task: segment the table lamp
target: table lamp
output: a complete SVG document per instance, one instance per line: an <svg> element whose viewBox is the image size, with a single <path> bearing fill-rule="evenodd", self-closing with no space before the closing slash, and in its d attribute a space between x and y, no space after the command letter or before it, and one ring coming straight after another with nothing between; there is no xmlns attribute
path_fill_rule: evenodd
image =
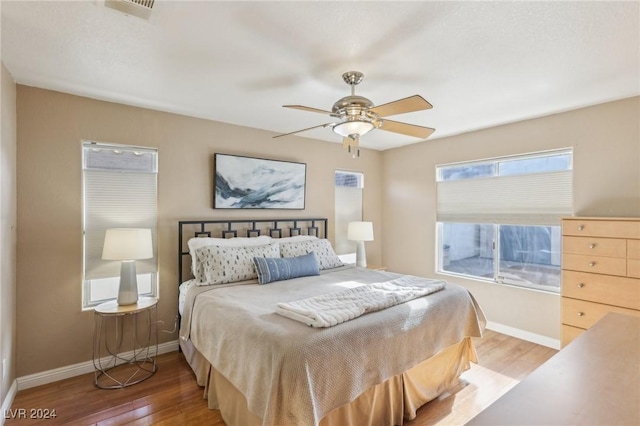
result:
<svg viewBox="0 0 640 426"><path fill-rule="evenodd" d="M102 259L107 260L121 260L121 270L119 288L117 301L118 305L129 305L137 303L138 297L136 266L136 260L153 258L153 252L151 229L133 228L113 228L106 231L103 249Z"/></svg>
<svg viewBox="0 0 640 426"><path fill-rule="evenodd" d="M350 222L348 226L348 240L355 241L357 242L356 255L356 266L363 267L367 266L364 241L374 241L373 226L372 222Z"/></svg>

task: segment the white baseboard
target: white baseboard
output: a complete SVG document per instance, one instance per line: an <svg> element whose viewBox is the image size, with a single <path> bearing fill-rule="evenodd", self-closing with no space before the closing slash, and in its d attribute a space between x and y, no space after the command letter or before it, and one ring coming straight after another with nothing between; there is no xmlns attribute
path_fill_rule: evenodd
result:
<svg viewBox="0 0 640 426"><path fill-rule="evenodd" d="M486 327L488 329L507 335L518 338L554 349L560 350L561 345L560 340L519 329L494 322L488 321Z"/></svg>
<svg viewBox="0 0 640 426"><path fill-rule="evenodd" d="M2 415L0 418L0 426L4 424L6 418L5 413L9 412L16 394L17 392L17 380L14 380L11 385L9 390L5 398L2 403L1 411Z"/></svg>
<svg viewBox="0 0 640 426"><path fill-rule="evenodd" d="M54 369L17 378L17 390L19 391L69 378L88 373L94 372L94 365L92 360L80 363ZM164 343L158 345L158 355L166 353L173 352L178 350L178 340ZM127 352L120 355L126 358L132 356L133 352ZM105 357L101 361L106 364L110 357Z"/></svg>

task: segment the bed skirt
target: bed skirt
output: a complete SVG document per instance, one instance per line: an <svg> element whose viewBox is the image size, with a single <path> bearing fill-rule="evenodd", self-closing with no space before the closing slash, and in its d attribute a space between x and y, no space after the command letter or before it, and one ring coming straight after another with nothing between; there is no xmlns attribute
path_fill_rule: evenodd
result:
<svg viewBox="0 0 640 426"><path fill-rule="evenodd" d="M437 397L453 383L470 367L470 362L477 362L477 356L471 338L467 337L459 342L444 349L437 354L414 367L379 384L371 387L350 403L335 409L321 419L319 426L329 426L360 425L365 426L388 425L402 425L404 421L415 419L418 408ZM205 388L204 397L208 399L208 408L220 410L223 419L228 426L261 426L263 423L261 418L248 410L246 398L200 354L190 342L181 342L181 346L186 359L195 373L198 384Z"/></svg>

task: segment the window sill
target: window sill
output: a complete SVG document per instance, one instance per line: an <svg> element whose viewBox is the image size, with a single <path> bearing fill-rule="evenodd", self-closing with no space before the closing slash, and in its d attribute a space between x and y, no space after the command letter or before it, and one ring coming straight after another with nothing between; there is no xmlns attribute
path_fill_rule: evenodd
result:
<svg viewBox="0 0 640 426"><path fill-rule="evenodd" d="M559 296L561 295L560 290L556 291L548 289L532 287L521 285L507 281L500 282L490 279L484 279L467 275L445 272L447 271L436 271L436 275L447 277L453 277L478 283L501 286L504 286L517 289L542 293Z"/></svg>

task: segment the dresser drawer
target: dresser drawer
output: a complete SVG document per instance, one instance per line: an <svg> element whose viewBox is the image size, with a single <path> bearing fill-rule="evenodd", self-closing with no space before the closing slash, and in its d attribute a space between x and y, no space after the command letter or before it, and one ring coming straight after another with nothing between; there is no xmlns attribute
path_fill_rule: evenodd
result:
<svg viewBox="0 0 640 426"><path fill-rule="evenodd" d="M640 278L640 259L627 259L627 276L636 278Z"/></svg>
<svg viewBox="0 0 640 426"><path fill-rule="evenodd" d="M568 270L581 271L593 273L623 276L627 275L627 258L618 258L583 255L567 253L563 253L562 262L562 268Z"/></svg>
<svg viewBox="0 0 640 426"><path fill-rule="evenodd" d="M640 259L640 240L627 240L627 257L633 259Z"/></svg>
<svg viewBox="0 0 640 426"><path fill-rule="evenodd" d="M564 219L562 223L562 229L563 235L576 236L609 237L607 238L623 238L640 239L640 221L621 221L591 220L577 219Z"/></svg>
<svg viewBox="0 0 640 426"><path fill-rule="evenodd" d="M617 239L593 237L583 237L565 236L562 241L562 251L565 253L582 254L598 256L625 258L627 254L627 241L623 239Z"/></svg>
<svg viewBox="0 0 640 426"><path fill-rule="evenodd" d="M580 300L562 297L562 323L571 326L585 329L589 328L609 312L615 312L640 317L640 311L611 306L607 305Z"/></svg>
<svg viewBox="0 0 640 426"><path fill-rule="evenodd" d="M563 270L562 273L562 296L622 307L627 308L640 310L640 280L635 278L618 277Z"/></svg>

